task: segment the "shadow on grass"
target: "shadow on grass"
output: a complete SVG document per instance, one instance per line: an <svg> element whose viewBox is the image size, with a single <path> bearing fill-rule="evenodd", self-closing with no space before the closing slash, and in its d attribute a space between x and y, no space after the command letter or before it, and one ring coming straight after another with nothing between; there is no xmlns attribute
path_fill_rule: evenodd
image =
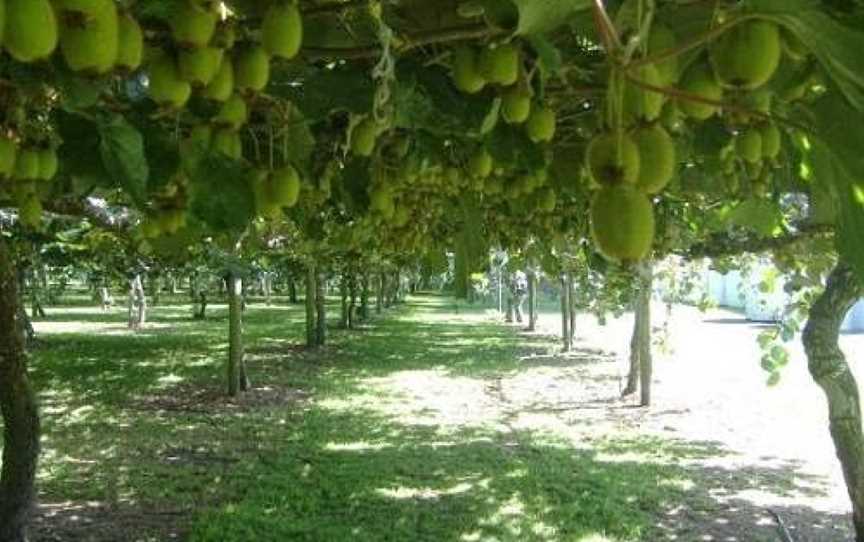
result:
<svg viewBox="0 0 864 542"><path fill-rule="evenodd" d="M246 316L249 365L255 390L239 401L220 401L225 347L224 313L169 334L124 336L60 335L49 337L34 361L34 376L45 403L46 441L40 480L42 507L33 540L189 540L205 542L309 540L428 541L472 540L601 542L607 540L776 540L775 527L765 508L739 494L759 490L792 497L819 490L793 464L732 470L695 463L731 453L714 443L613 435L578 446L536 430L513 429L496 413L476 425L429 423L422 401L406 411L424 422L350 402L358 396L393 407L416 399L389 394L369 383L413 372L421 385L436 374L437 384L482 383L542 367L578 369L597 357L588 351L556 358L557 346L541 338L522 337L491 319L460 320L461 316L482 314L483 308L460 307L454 316L452 302L425 296L359 332L334 332L331 346L317 353L298 348L303 333L302 307L251 309ZM824 515L803 507L773 507L792 528L803 528L801 539L816 542L843 539L846 517ZM174 318L174 308L155 309L154 320Z"/></svg>
<svg viewBox="0 0 864 542"><path fill-rule="evenodd" d="M661 449L681 462L726 454L716 443L662 441L658 439L603 442L594 449L576 449L536 443L543 440L530 432L519 432L514 442L505 442L499 434L480 430L451 431L435 426L394 424L372 412L337 413L312 410L294 436L262 459L264 475L241 497L201 516L194 525L190 541L288 540L498 540L502 541L605 540L777 540L776 528L767 509L733 496L769 485L778 493L793 496L807 490L793 470L760 468L737 470L688 466L643 459L641 454ZM799 520L807 523L809 541L838 540L838 526L844 517L820 515L805 507L774 507L793 529ZM826 538L812 535L822 530Z"/></svg>

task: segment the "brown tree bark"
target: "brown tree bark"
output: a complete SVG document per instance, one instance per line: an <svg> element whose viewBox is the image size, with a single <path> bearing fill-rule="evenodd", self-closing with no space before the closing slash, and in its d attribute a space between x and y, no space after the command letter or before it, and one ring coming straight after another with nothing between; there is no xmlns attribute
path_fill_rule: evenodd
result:
<svg viewBox="0 0 864 542"><path fill-rule="evenodd" d="M313 348L317 346L316 318L315 311L316 282L317 276L314 266L310 265L306 268L305 289L305 300L306 328L306 347Z"/></svg>
<svg viewBox="0 0 864 542"><path fill-rule="evenodd" d="M562 350L566 352L570 351L572 344L572 339L570 335L570 289L568 275L564 274L561 277L561 291L560 296L562 327Z"/></svg>
<svg viewBox="0 0 864 542"><path fill-rule="evenodd" d="M808 321L801 337L807 357L810 374L826 395L829 411L829 428L842 469L853 510L853 519L857 542L864 542L864 440L859 392L856 380L839 345L839 331L846 313L864 293L864 287L857 279L851 267L843 262L839 262L829 275L825 289L810 308Z"/></svg>
<svg viewBox="0 0 864 542"><path fill-rule="evenodd" d="M651 315L650 311L653 282L653 266L649 263L644 263L640 268L637 275L638 289L634 310L634 323L630 346L630 364L626 388L622 391L622 396L630 395L640 390L640 406L650 406L652 389L651 382L653 375L653 361L651 349Z"/></svg>
<svg viewBox="0 0 864 542"><path fill-rule="evenodd" d="M326 276L319 271L316 277L315 292L316 329L316 345L321 346L326 345Z"/></svg>
<svg viewBox="0 0 864 542"><path fill-rule="evenodd" d="M527 274L528 290L528 331L536 331L537 307L537 278L535 270L530 270Z"/></svg>
<svg viewBox="0 0 864 542"><path fill-rule="evenodd" d="M229 313L229 350L227 374L228 378L228 396L236 396L239 392L247 389L244 359L244 353L242 331L242 279L232 274L228 279Z"/></svg>
<svg viewBox="0 0 864 542"><path fill-rule="evenodd" d="M19 331L19 301L17 279L14 265L6 242L0 236L0 411L4 424L2 466L0 470L0 542L25 542L27 528L35 494L34 483L39 450L40 423L34 394L27 375L27 360L23 341Z"/></svg>
<svg viewBox="0 0 864 542"><path fill-rule="evenodd" d="M350 319L349 312L349 295L347 281L347 275L343 273L340 280L340 298L341 302L340 325L340 329L348 329Z"/></svg>
<svg viewBox="0 0 864 542"><path fill-rule="evenodd" d="M576 323L576 317L577 313L576 308L576 298L574 281L571 273L567 272L568 284L568 293L569 309L568 313L569 321L569 337L571 348L575 341Z"/></svg>

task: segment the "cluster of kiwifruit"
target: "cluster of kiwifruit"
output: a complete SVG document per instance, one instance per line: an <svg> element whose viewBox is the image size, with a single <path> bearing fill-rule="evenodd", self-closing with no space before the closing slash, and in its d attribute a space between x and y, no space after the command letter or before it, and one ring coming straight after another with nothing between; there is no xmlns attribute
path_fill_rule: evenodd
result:
<svg viewBox="0 0 864 542"><path fill-rule="evenodd" d="M271 171L265 170L259 171L253 178L253 190L257 215L268 218L276 218L280 216L283 208L293 207L298 201L301 187L300 178L296 169L291 164L287 164Z"/></svg>
<svg viewBox="0 0 864 542"><path fill-rule="evenodd" d="M535 143L549 142L554 138L556 127L556 116L554 111L546 105L533 99L529 86L521 76L522 60L519 48L513 42L487 46L481 50L467 45L459 47L453 51L451 67L454 85L462 92L469 94L477 94L489 85L496 85L501 99L501 116L508 124L524 124L526 134Z"/></svg>
<svg viewBox="0 0 864 542"><path fill-rule="evenodd" d="M137 23L128 13L118 10L113 0L5 0L5 22L2 26L2 44L12 58L20 62L29 63L46 59L52 55L59 45L63 57L71 70L89 75L102 75L114 70L134 70L140 65L143 48L143 35Z"/></svg>
<svg viewBox="0 0 864 542"><path fill-rule="evenodd" d="M166 235L173 235L186 226L186 196L185 181L181 174L171 180L154 196L154 207L146 213L140 225L140 234L147 239L151 239Z"/></svg>
<svg viewBox="0 0 864 542"><path fill-rule="evenodd" d="M41 218L42 206L39 196L40 189L39 182L53 180L58 170L58 158L56 149L50 143L32 144L20 144L7 134L0 137L0 182L12 195L19 210L19 217L22 223L33 227L38 226Z"/></svg>
<svg viewBox="0 0 864 542"><path fill-rule="evenodd" d="M143 39L140 27L130 15L118 10L114 0L6 0L0 3L0 42L11 58L24 64L47 60L58 48L69 69L87 76L99 76L113 71L134 70L140 64L143 46ZM11 191L15 198L22 222L34 226L39 224L42 210L37 181L53 179L59 169L56 149L51 143L19 143L7 134L0 138L0 176L12 182Z"/></svg>
<svg viewBox="0 0 864 542"><path fill-rule="evenodd" d="M169 110L182 108L194 92L218 106L216 114L206 121L193 127L184 144L212 150L233 159L242 159L243 147L240 130L249 121L251 100L269 84L271 58L293 59L298 53L302 44L303 29L302 18L296 3L280 0L270 5L263 17L259 38L239 40L231 21L220 17L218 3L207 0L182 0L177 12L170 22L173 46L152 51L147 64L150 96L161 106ZM251 179L257 215L264 217L276 217L284 207L296 205L300 189L299 175L293 166L287 164L279 169L258 171Z"/></svg>

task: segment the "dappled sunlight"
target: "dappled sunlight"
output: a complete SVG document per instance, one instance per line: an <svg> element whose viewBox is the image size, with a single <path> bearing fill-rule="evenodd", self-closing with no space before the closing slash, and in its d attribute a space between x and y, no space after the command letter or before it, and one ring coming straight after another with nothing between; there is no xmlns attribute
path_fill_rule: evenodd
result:
<svg viewBox="0 0 864 542"><path fill-rule="evenodd" d="M225 313L217 311L205 321L192 321L178 307L153 308L153 322L175 327L126 335L81 332L44 335L32 363L46 424L40 477L44 503L71 500L52 516L47 506L39 521L97 525L99 514L116 523L111 510L133 510L134 521L150 523L163 503L192 520L199 540L264 539L449 540L567 542L691 541L693 532L717 541L750 540L742 533L773 537L774 526L764 510L769 506L830 541L839 516L834 508L812 506L825 495L825 483L781 456L769 459L740 454L722 438L690 438L677 428L683 410L661 397L655 410L638 409L620 398L622 359L587 340L565 356L546 335L520 335L482 308L426 297L359 331L332 332L329 346L315 352L302 347L302 307L252 307L247 312L247 359L254 389L237 399L224 398ZM91 311L84 324L124 326L121 311L105 316ZM56 323L75 318L55 311Z"/></svg>

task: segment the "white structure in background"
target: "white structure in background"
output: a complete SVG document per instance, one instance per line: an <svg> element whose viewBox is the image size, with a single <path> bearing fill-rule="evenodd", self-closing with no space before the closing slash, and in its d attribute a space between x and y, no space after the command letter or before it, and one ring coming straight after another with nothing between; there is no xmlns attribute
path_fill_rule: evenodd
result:
<svg viewBox="0 0 864 542"><path fill-rule="evenodd" d="M704 284L705 292L711 301L721 306L745 311L746 318L756 321L774 321L779 319L788 301L788 296L783 289L784 283L782 277L777 277L773 290L767 293L761 292L759 286L765 273L771 273L771 266L764 264L755 268L748 276L743 276L738 270L723 274L708 269L704 270ZM864 300L860 300L847 314L842 327L842 331L864 331Z"/></svg>

